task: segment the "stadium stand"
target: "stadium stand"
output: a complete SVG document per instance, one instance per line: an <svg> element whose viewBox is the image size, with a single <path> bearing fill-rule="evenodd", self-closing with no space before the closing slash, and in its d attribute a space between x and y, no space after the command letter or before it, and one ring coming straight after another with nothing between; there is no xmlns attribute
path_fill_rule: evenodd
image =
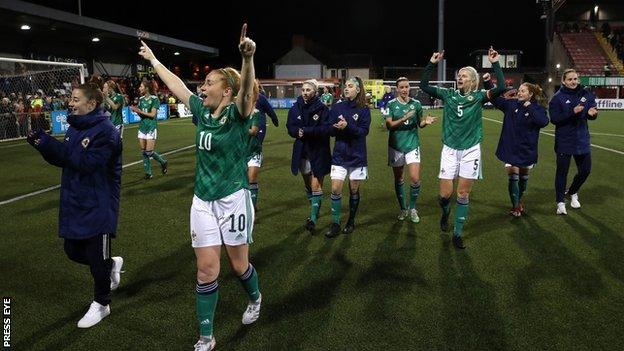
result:
<svg viewBox="0 0 624 351"><path fill-rule="evenodd" d="M609 64L609 60L593 32L586 30L582 30L578 32L559 32L558 34L566 50L566 51L574 66L581 75L603 75L604 65Z"/></svg>

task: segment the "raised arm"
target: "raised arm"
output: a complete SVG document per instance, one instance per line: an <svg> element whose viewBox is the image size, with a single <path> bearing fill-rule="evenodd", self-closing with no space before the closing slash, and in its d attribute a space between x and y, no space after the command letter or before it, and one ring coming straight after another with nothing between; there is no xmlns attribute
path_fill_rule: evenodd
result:
<svg viewBox="0 0 624 351"><path fill-rule="evenodd" d="M188 107L190 107L189 102L192 93L186 86L181 79L170 71L162 64L157 60L152 51L143 41L141 41L142 45L138 54L147 60L149 60L158 76L174 95Z"/></svg>
<svg viewBox="0 0 624 351"><path fill-rule="evenodd" d="M436 87L429 85L429 81L432 75L433 71L437 64L439 62L443 59L444 55L444 51L440 52L434 52L423 73L420 84L420 88L429 95L438 98L442 98L438 95Z"/></svg>
<svg viewBox="0 0 624 351"><path fill-rule="evenodd" d="M242 57L241 76L240 89L236 98L236 106L243 117L247 117L252 113L254 106L253 88L255 79L255 71L254 67L253 56L256 50L256 46L255 42L246 36L247 25L246 23L242 25L239 48Z"/></svg>
<svg viewBox="0 0 624 351"><path fill-rule="evenodd" d="M501 94L505 89L505 79L501 68L499 62L500 56L497 51L496 52L491 46L488 53L488 60L491 62L493 70L496 76L498 84L493 88L487 91L487 97L491 100L495 98Z"/></svg>

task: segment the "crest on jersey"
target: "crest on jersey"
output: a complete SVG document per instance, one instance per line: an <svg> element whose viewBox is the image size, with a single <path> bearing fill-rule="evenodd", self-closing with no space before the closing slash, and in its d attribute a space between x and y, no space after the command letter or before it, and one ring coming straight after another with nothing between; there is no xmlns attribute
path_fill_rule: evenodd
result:
<svg viewBox="0 0 624 351"><path fill-rule="evenodd" d="M524 116L527 117L529 116L529 114L527 111Z"/></svg>
<svg viewBox="0 0 624 351"><path fill-rule="evenodd" d="M582 97L580 101L582 102L586 102L588 100L584 97Z"/></svg>
<svg viewBox="0 0 624 351"><path fill-rule="evenodd" d="M299 120L301 120L302 119L300 114L297 118Z"/></svg>
<svg viewBox="0 0 624 351"><path fill-rule="evenodd" d="M518 111L518 109L515 109L514 112L517 113Z"/></svg>
<svg viewBox="0 0 624 351"><path fill-rule="evenodd" d="M359 115L357 114L355 114L351 117L356 121L357 121L359 117Z"/></svg>
<svg viewBox="0 0 624 351"><path fill-rule="evenodd" d="M223 117L219 120L219 122L222 126L223 125L227 122L228 119L227 116L225 116Z"/></svg>
<svg viewBox="0 0 624 351"><path fill-rule="evenodd" d="M567 101L564 103L569 104L572 102L570 100L565 100Z"/></svg>
<svg viewBox="0 0 624 351"><path fill-rule="evenodd" d="M410 107L408 107L412 110L416 108L415 107L414 105L410 105Z"/></svg>
<svg viewBox="0 0 624 351"><path fill-rule="evenodd" d="M85 137L81 142L82 147L86 149L90 142L90 138L89 137Z"/></svg>
<svg viewBox="0 0 624 351"><path fill-rule="evenodd" d="M467 97L468 101L473 101L474 99L475 98L471 95Z"/></svg>
<svg viewBox="0 0 624 351"><path fill-rule="evenodd" d="M317 121L319 119L319 115L318 114L314 114L316 115L313 115L312 119L315 121Z"/></svg>

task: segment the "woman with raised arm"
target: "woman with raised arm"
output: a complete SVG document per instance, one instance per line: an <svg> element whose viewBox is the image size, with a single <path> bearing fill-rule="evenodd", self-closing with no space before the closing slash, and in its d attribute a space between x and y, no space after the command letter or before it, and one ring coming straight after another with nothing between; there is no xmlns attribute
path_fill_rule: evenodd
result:
<svg viewBox="0 0 624 351"><path fill-rule="evenodd" d="M524 83L519 86L515 98L507 98L499 96L492 100L493 104L504 113L502 129L496 153L497 158L504 162L508 175L508 189L512 207L508 213L515 217L520 217L524 212L524 205L521 199L527 187L530 171L538 161L538 143L540 129L548 125L549 121L545 108L546 98L540 86L535 84ZM492 85L489 74L485 74L483 77L485 89L491 88Z"/></svg>
<svg viewBox="0 0 624 351"><path fill-rule="evenodd" d="M157 136L157 112L160 105L158 97L154 95L155 93L154 85L152 81L143 80L139 86L139 91L141 95L138 102L138 106L131 106L132 111L139 115L141 121L139 125L138 134L139 144L142 151L144 169L145 173L144 179L148 180L152 178L151 158L153 158L161 165L162 174L166 174L168 170L168 163L162 156L155 151L155 147Z"/></svg>
<svg viewBox="0 0 624 351"><path fill-rule="evenodd" d="M460 249L464 249L465 245L462 238L463 227L468 215L469 195L475 180L481 178L481 151L480 144L483 137L482 122L482 112L483 104L497 96L505 89L504 78L499 62L499 55L494 49L490 48L488 58L491 63L499 84L496 88L489 90L479 90L479 77L476 70L470 66L464 67L459 70L457 76L457 89L444 88L429 85L429 80L435 67L443 58L444 52L434 52L424 71L420 86L422 90L430 95L443 101L443 148L441 154L440 170L439 174L440 184L439 203L442 209L440 224L442 231L449 231L448 219L450 215L450 198L453 192L454 180L457 179L457 194L453 242L454 246Z"/></svg>
<svg viewBox="0 0 624 351"><path fill-rule="evenodd" d="M196 310L200 336L195 346L195 351L206 351L215 349L215 339L213 333L214 317L218 296L221 247L225 248L232 269L238 277L248 296L248 305L242 317L242 324L250 324L258 320L261 303L261 295L258 286L258 275L248 258L249 245L252 241L254 215L247 177L247 164L249 132L248 118L254 110L253 88L255 77L253 58L256 48L255 43L246 36L247 25L243 24L239 45L242 58L241 73L230 67L210 71L200 89L200 96L193 95L180 79L157 60L148 46L144 42L139 54L150 61L155 71L175 96L191 109L196 126L196 174L194 195L190 212L190 230L191 242L195 252L197 265Z"/></svg>

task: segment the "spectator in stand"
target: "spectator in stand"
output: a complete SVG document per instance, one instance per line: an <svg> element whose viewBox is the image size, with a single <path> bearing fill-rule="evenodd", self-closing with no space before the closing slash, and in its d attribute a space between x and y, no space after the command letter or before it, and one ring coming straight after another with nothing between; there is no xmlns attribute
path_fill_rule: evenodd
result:
<svg viewBox="0 0 624 351"><path fill-rule="evenodd" d="M3 97L0 104L0 139L6 139L11 137L9 131L11 125L15 126L14 117L12 113L13 109L8 98Z"/></svg>
<svg viewBox="0 0 624 351"><path fill-rule="evenodd" d="M31 100L30 105L33 112L39 112L42 110L43 104L44 104L40 94L39 93L35 93L34 98Z"/></svg>

